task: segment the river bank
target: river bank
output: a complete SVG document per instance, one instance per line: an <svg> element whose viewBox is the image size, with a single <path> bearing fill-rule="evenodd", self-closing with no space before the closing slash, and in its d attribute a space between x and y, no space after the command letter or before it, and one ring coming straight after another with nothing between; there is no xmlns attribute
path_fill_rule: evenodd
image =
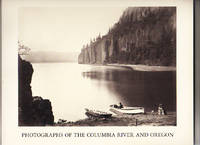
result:
<svg viewBox="0 0 200 145"><path fill-rule="evenodd" d="M99 118L94 119L88 118L80 120L74 122L68 121L70 122L59 123L55 123L54 126L176 126L176 112L168 112L167 115L157 115L157 113L155 113L147 112L146 114L130 115L114 115L110 118L104 119L97 119Z"/></svg>
<svg viewBox="0 0 200 145"><path fill-rule="evenodd" d="M106 66L112 66L119 67L123 67L138 71L176 71L176 67L174 66L151 66L139 64L140 65L128 64L106 64Z"/></svg>

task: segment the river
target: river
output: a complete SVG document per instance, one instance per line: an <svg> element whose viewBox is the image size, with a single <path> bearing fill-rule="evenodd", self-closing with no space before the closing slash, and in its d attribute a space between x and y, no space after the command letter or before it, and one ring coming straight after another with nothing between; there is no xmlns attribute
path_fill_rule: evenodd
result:
<svg viewBox="0 0 200 145"><path fill-rule="evenodd" d="M156 110L158 104L162 103L167 111L176 111L176 71L160 72L150 72L134 71L130 69L111 66L93 65L83 65L75 63L32 63L34 71L31 84L33 96L40 96L51 101L55 122L59 119L65 119L69 121L74 121L85 118L85 108L102 110L103 111L108 111L109 105L118 103L120 102L126 106L140 106L145 107L146 111Z"/></svg>

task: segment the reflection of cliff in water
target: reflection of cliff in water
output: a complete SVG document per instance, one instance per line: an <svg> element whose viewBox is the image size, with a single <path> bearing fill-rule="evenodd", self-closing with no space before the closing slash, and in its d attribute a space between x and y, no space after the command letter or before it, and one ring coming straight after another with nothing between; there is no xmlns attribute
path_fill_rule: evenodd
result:
<svg viewBox="0 0 200 145"><path fill-rule="evenodd" d="M174 111L176 110L176 72L147 72L135 71L123 69L124 70L110 69L99 69L97 70L93 70L88 72L84 72L82 73L83 77L90 78L88 79L98 80L99 82L106 81L103 83L99 83L99 85L106 85L110 91L117 94L116 96L119 96L121 101L126 105L131 106L143 106L148 109L155 109L159 103L163 103L167 110Z"/></svg>

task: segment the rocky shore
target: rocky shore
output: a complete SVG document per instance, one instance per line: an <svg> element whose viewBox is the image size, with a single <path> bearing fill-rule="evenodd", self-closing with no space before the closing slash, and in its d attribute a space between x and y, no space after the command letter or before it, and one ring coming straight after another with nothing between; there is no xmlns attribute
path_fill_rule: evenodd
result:
<svg viewBox="0 0 200 145"><path fill-rule="evenodd" d="M132 115L114 115L110 118L104 119L97 119L99 118L94 119L88 118L80 120L73 122L69 121L68 123L67 121L62 123L55 123L54 126L176 126L176 112L168 112L167 115L159 115L156 113L154 113L148 112L144 114Z"/></svg>

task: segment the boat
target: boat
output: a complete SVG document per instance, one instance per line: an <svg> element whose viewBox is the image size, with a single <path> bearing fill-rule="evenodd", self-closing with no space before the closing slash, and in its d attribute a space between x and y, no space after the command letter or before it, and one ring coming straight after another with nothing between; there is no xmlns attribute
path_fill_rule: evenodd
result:
<svg viewBox="0 0 200 145"><path fill-rule="evenodd" d="M95 110L90 110L86 108L85 110L86 110L85 114L90 118L110 118L112 115L113 114L101 111Z"/></svg>
<svg viewBox="0 0 200 145"><path fill-rule="evenodd" d="M145 113L144 108L145 107L129 107L123 106L121 107L117 105L110 105L110 109L109 110L114 113L118 115L122 115L126 114L129 115L140 114L144 114Z"/></svg>

